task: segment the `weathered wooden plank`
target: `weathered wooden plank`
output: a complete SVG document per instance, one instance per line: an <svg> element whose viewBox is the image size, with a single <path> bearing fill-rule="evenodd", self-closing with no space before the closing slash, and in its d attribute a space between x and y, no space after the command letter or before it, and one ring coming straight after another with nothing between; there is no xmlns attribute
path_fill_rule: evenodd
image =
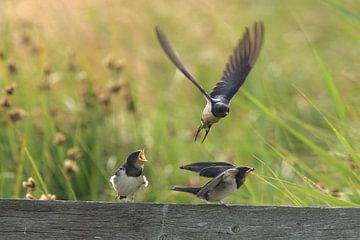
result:
<svg viewBox="0 0 360 240"><path fill-rule="evenodd" d="M0 201L0 239L164 239L285 239L360 239L360 208L334 208L263 206L247 206L233 205L228 207L221 205L161 204L153 203L126 203L104 202L41 201L4 199Z"/></svg>

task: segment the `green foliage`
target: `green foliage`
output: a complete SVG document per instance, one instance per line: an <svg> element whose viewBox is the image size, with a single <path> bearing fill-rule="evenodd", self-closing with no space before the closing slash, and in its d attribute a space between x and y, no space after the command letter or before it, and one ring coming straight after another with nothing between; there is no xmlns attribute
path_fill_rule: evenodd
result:
<svg viewBox="0 0 360 240"><path fill-rule="evenodd" d="M334 0L324 1L245 1L224 3L217 1L124 1L73 1L66 4L50 1L39 5L7 0L1 3L0 13L3 17L0 22L0 197L25 197L26 190L21 183L32 176L38 186L26 197L49 198L55 193L57 199L100 200L113 200L115 195L108 179L132 151L143 148L148 159L145 170L150 186L140 190L136 197L137 201L179 202L198 203L203 202L188 194L170 192L171 185L201 185L207 181L193 173L179 170L177 166L199 161L228 161L238 165L248 165L256 168L242 188L226 200L232 203L270 205L295 205L360 206L360 167L359 144L360 140L359 35L359 17L355 14L360 7L358 1L343 3ZM240 37L245 26L250 26L255 19L265 22L265 44L247 81L232 102L230 115L213 126L204 144L192 142L206 100L171 64L156 41L154 26L159 25L168 36L185 64L204 88L210 90L218 80L235 43Z"/></svg>

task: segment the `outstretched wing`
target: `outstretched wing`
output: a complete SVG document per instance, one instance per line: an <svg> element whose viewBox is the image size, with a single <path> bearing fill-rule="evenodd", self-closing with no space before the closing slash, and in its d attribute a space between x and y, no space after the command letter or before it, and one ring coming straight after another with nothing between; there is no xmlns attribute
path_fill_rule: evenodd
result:
<svg viewBox="0 0 360 240"><path fill-rule="evenodd" d="M210 101L212 101L211 97L206 93L206 92L197 82L188 71L182 63L172 48L171 45L168 40L164 33L158 28L160 27L156 27L155 29L158 40L161 46L169 58L176 67L194 84L206 98Z"/></svg>
<svg viewBox="0 0 360 240"><path fill-rule="evenodd" d="M230 167L228 168L236 167L232 164L227 162L196 162L198 163L187 164L189 165L180 166L180 169L183 169L195 172L201 172L203 169L211 167Z"/></svg>
<svg viewBox="0 0 360 240"><path fill-rule="evenodd" d="M234 168L234 166L216 166L212 167L209 167L202 169L199 173L200 176L204 177L213 178L217 176L227 170L227 169Z"/></svg>
<svg viewBox="0 0 360 240"><path fill-rule="evenodd" d="M216 96L220 96L227 99L229 101L239 89L244 82L251 69L254 65L261 49L264 39L264 26L262 22L255 22L253 26L252 33L246 28L245 32L241 40L240 40L233 53L230 57L228 63L227 63L222 77L220 81L215 86L210 94L211 97L215 98Z"/></svg>

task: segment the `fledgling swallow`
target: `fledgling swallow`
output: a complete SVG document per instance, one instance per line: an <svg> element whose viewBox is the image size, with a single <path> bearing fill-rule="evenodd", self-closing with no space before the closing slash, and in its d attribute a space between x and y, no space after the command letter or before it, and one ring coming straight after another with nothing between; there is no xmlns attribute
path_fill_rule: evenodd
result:
<svg viewBox="0 0 360 240"><path fill-rule="evenodd" d="M207 103L202 114L201 123L196 133L194 141L196 141L199 133L204 128L206 132L201 143L204 141L212 125L228 115L231 99L239 89L244 82L247 76L254 65L261 49L264 39L264 24L260 21L253 24L252 32L247 27L243 36L235 48L226 65L222 76L220 80L213 89L210 94L207 93L189 72L182 63L180 59L172 48L170 43L164 33L157 26L155 30L161 46L171 61L200 91L205 96Z"/></svg>
<svg viewBox="0 0 360 240"><path fill-rule="evenodd" d="M148 182L144 174L144 164L147 160L144 153L144 150L138 150L128 155L127 159L123 165L117 170L113 176L111 176L110 181L117 194L116 198L123 199L128 197L133 198L136 191L143 185L146 187L148 186Z"/></svg>
<svg viewBox="0 0 360 240"><path fill-rule="evenodd" d="M190 193L201 199L203 199L209 202L219 202L224 204L223 199L227 196L231 194L241 187L245 180L247 175L256 169L249 167L237 167L230 163L224 162L199 162L179 167L183 169L191 171L198 172L200 176L207 177L212 179L203 186L199 187L173 186L172 191L178 191Z"/></svg>

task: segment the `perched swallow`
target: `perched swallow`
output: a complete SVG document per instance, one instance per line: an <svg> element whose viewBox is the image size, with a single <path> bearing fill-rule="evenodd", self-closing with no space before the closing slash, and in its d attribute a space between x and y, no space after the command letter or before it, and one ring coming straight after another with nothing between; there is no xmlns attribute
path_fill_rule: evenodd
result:
<svg viewBox="0 0 360 240"><path fill-rule="evenodd" d="M144 153L144 150L139 150L130 154L127 159L125 163L117 170L113 176L111 176L110 181L112 183L113 187L117 193L116 197L120 199L120 200L128 197L132 198L137 190L143 185L146 187L148 186L148 182L143 172L144 168L144 164L147 160Z"/></svg>
<svg viewBox="0 0 360 240"><path fill-rule="evenodd" d="M247 175L256 169L249 167L237 167L230 163L224 162L199 162L179 167L183 169L191 171L198 172L200 176L207 177L212 179L203 186L199 187L173 186L172 191L178 191L185 192L193 194L199 198L205 200L209 202L219 202L223 204L223 199L234 192L239 188L240 188L245 181Z"/></svg>
<svg viewBox="0 0 360 240"><path fill-rule="evenodd" d="M194 141L196 141L199 133L204 128L206 132L202 141L203 142L209 132L212 125L228 115L231 99L239 89L244 82L247 76L254 65L261 49L264 39L264 26L262 22L254 22L252 31L246 28L242 38L236 46L225 67L222 78L220 80L213 89L210 94L206 92L189 72L182 63L180 59L172 48L170 43L164 33L156 26L156 34L161 46L174 65L196 86L205 97L207 102L202 114L201 123L196 133Z"/></svg>

